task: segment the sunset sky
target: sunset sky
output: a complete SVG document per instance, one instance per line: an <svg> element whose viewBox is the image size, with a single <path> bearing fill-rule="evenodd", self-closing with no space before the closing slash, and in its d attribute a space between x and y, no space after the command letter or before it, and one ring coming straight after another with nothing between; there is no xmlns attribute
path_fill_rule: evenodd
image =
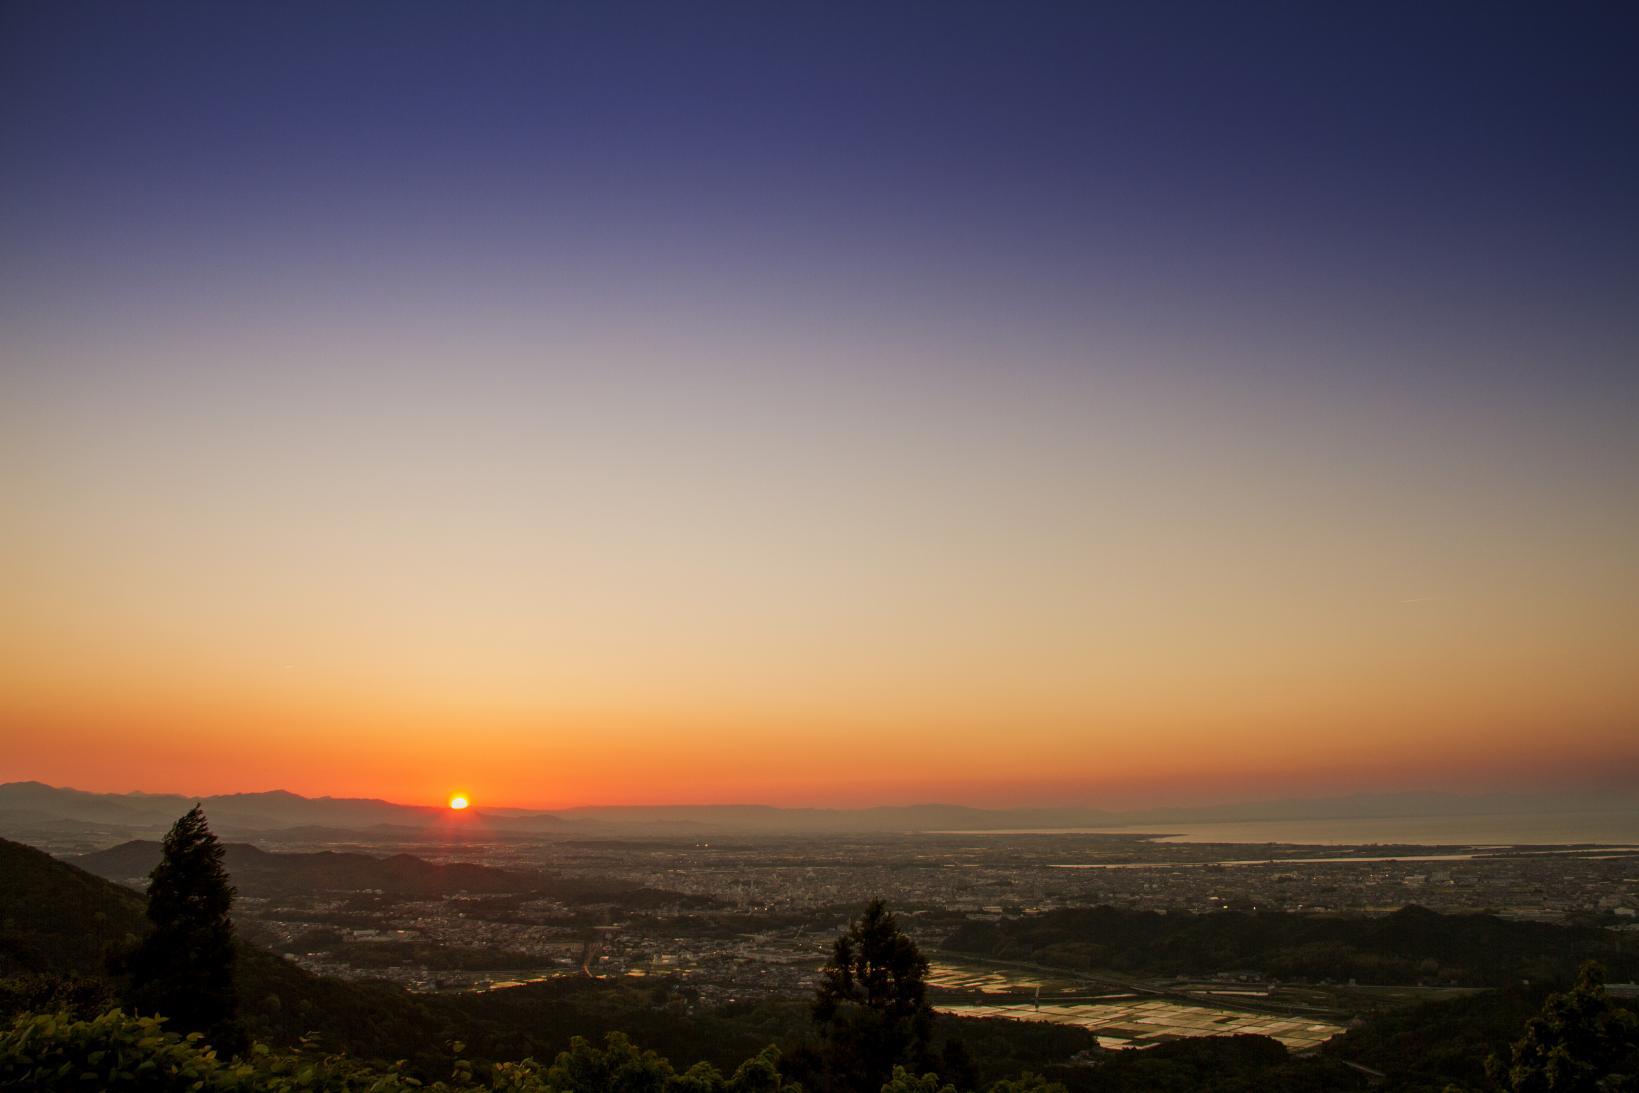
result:
<svg viewBox="0 0 1639 1093"><path fill-rule="evenodd" d="M1421 787L1463 789L1639 780L1639 9L1629 5L1006 5L494 3L0 4L0 780L196 793L267 789L436 803L460 788L479 806L646 802L1139 804Z"/></svg>

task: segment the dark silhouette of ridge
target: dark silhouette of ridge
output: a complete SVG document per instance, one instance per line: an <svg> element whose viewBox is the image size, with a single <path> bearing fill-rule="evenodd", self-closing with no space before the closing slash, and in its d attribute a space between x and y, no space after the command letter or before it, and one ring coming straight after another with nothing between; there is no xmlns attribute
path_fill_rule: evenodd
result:
<svg viewBox="0 0 1639 1093"><path fill-rule="evenodd" d="M292 831L313 842L364 834L379 841L480 840L559 834L589 835L746 833L765 834L895 833L1081 827L1160 835L1184 824L1517 815L1573 814L1630 815L1639 812L1639 791L1592 790L1471 795L1426 791L1119 811L1080 807L990 809L939 803L861 808L785 808L760 804L589 806L554 811L479 807L456 815L443 806L406 805L366 798L305 797L282 790L192 798L169 794L99 794L29 782L0 783L0 833L13 835L68 830L82 824L101 839L157 835L197 800L203 803L217 832L240 839Z"/></svg>
<svg viewBox="0 0 1639 1093"><path fill-rule="evenodd" d="M566 876L540 871L504 869L472 863L437 863L401 853L383 857L351 852L276 853L242 843L226 843L225 856L230 878L243 896L267 897L321 891L377 890L390 895L413 898L433 898L461 893L477 895L535 894L577 904L616 903L629 906L682 905L697 907L716 906L717 900L603 878ZM71 859L72 864L94 875L139 888L160 858L160 844L147 840L135 840Z"/></svg>

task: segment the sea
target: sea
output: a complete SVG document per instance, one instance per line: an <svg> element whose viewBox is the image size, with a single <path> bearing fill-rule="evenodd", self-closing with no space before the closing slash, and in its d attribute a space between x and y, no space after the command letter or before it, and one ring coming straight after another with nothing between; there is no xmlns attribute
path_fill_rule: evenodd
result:
<svg viewBox="0 0 1639 1093"><path fill-rule="evenodd" d="M1466 846L1563 845L1593 844L1630 846L1639 843L1639 811L1585 813L1491 814L1452 816L1162 823L1122 826L953 831L947 833L980 836L1045 834L1155 834L1159 842L1315 845L1405 845Z"/></svg>

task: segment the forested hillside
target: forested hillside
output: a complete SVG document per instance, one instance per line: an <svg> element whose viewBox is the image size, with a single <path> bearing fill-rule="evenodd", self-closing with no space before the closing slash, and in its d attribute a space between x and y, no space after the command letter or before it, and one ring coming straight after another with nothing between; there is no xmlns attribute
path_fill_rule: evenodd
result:
<svg viewBox="0 0 1639 1093"><path fill-rule="evenodd" d="M1381 917L1336 916L1275 912L1221 912L1203 915L1179 915L1105 907L1057 911L1033 917L964 924L943 942L948 950L987 957L1076 969L1103 969L1146 974L1202 974L1251 970L1273 977L1397 984L1427 981L1492 986L1516 984L1523 980L1569 983L1584 959L1603 961L1617 980L1639 976L1639 945L1632 936L1597 928L1508 921L1486 915L1447 915L1412 906Z"/></svg>

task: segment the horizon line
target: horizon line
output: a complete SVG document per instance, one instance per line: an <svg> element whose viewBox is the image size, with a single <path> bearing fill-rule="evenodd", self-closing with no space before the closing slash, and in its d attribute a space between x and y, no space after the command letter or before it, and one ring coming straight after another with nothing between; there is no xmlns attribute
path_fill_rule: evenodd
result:
<svg viewBox="0 0 1639 1093"><path fill-rule="evenodd" d="M1502 796L1545 797L1568 792L1597 792L1610 795L1639 797L1639 787L1581 783L1549 786L1473 789L1445 789L1429 786L1395 789L1368 789L1314 796L1236 797L1197 803L1158 803L1114 807L1080 803L982 805L943 800L848 805L776 804L752 800L701 802L613 802L559 806L540 806L484 803L466 790L449 791L472 799L470 814L505 811L546 815L603 810L652 810L761 809L782 812L823 812L846 813L946 808L988 813L1027 812L1093 812L1111 816L1162 811L1191 811L1264 805L1338 802L1366 798L1399 798L1430 796L1471 800ZM301 800L373 804L441 813L449 810L443 803L413 803L374 796L308 795L282 787L203 794L141 789L122 791L92 790L30 778L0 782L0 789L15 786L38 786L50 790L111 797L171 797L193 800L201 804L214 799L282 794Z"/></svg>

